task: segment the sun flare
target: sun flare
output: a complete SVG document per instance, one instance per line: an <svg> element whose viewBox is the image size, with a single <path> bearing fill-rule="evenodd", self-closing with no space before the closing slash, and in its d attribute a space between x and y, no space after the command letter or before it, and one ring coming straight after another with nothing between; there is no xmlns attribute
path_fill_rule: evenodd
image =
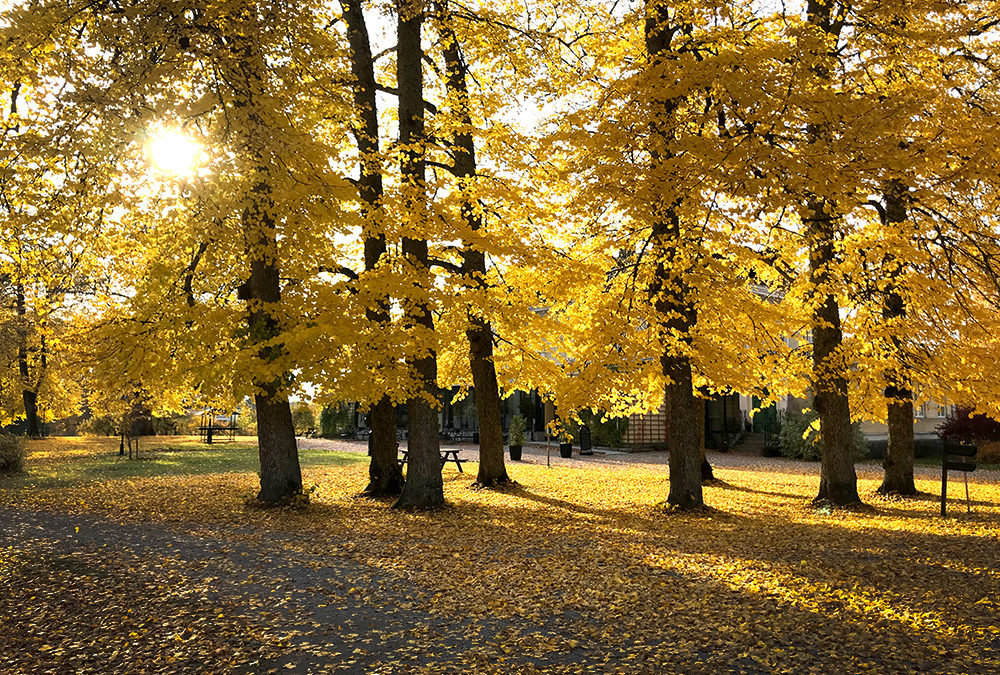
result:
<svg viewBox="0 0 1000 675"><path fill-rule="evenodd" d="M149 155L155 167L162 172L181 177L189 176L194 172L201 153L201 147L195 140L178 130L167 129L157 132L151 139L149 145Z"/></svg>

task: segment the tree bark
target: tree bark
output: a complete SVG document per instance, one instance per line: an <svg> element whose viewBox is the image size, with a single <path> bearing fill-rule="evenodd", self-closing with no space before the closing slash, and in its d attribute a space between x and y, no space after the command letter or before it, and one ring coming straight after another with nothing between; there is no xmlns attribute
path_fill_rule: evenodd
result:
<svg viewBox="0 0 1000 675"><path fill-rule="evenodd" d="M476 398L479 438L480 463L476 482L483 487L510 484L504 461L501 402L497 377L493 356L493 333L491 323L473 311L469 311L466 334L469 344L470 364ZM456 115L461 126L452 141L454 172L463 195L461 213L471 232L480 231L483 227L482 219L469 191L469 184L476 177L477 167L467 84L467 67L462 57L457 39L450 25L450 17L444 2L439 2L438 7L447 77L446 82L449 98L456 107ZM462 269L468 286L487 289L485 253L469 244L462 249Z"/></svg>
<svg viewBox="0 0 1000 675"><path fill-rule="evenodd" d="M847 389L846 365L840 352L843 340L838 299L830 289L833 280L830 269L837 261L835 242L837 229L834 205L819 197L812 196L807 199L803 218L809 252L812 311L814 404L820 419L821 449L821 476L819 492L816 501L828 501L836 505L860 504L854 465L853 435ZM828 36L838 39L840 30L833 17L833 3L827 0L810 0L807 4L807 21ZM808 145L815 145L829 138L831 131L824 123L809 123L806 130ZM817 80L829 82L831 78L828 66L819 58L810 67ZM816 57L826 58L829 54L817 52Z"/></svg>
<svg viewBox="0 0 1000 675"><path fill-rule="evenodd" d="M665 354L661 358L663 373L672 380L666 387L670 430L668 463L670 487L667 501L671 505L681 509L697 508L703 505L702 482L702 462L700 446L700 435L697 427L698 417L695 407L699 401L693 394L690 361L686 358Z"/></svg>
<svg viewBox="0 0 1000 675"><path fill-rule="evenodd" d="M22 391L22 401L25 413L26 429L26 434L30 437L36 438L41 436L41 429L37 401L37 386L32 381L29 359L29 336L27 312L24 287L19 280L15 285L15 309L17 317L17 359Z"/></svg>
<svg viewBox="0 0 1000 675"><path fill-rule="evenodd" d="M239 34L228 36L236 65L232 74L234 108L242 112L244 118L237 121L241 143L250 159L249 191L242 217L242 227L250 273L244 287L247 304L248 342L257 349L257 357L264 363L274 362L286 354L284 345L272 341L281 333L276 309L281 299L278 251L271 172L273 164L269 149L270 133L254 101L263 98L265 66L263 56L253 42L255 16L252 9L244 8L237 20L247 29ZM257 410L258 442L261 487L257 500L267 504L277 504L302 494L302 480L293 423L286 387L293 377L289 371L275 377L263 378L257 373L251 374Z"/></svg>
<svg viewBox="0 0 1000 675"><path fill-rule="evenodd" d="M897 368L886 373L885 397L887 401L888 446L883 463L884 475L883 480L877 491L882 494L913 495L917 493L914 482L914 429L913 396L906 370L903 340L894 333L891 338L891 345L897 360ZM888 282L883 301L883 318L887 320L899 319L906 316L906 305L896 285L899 274L899 263L890 257L886 261ZM884 220L887 226L897 226L907 220L906 187L897 181L892 181L887 187L884 196L885 207Z"/></svg>
<svg viewBox="0 0 1000 675"><path fill-rule="evenodd" d="M369 468L369 483L362 494L373 497L401 495L404 483L402 471L398 458L396 423L396 410L388 397L384 397L371 407L368 416L371 432L371 458Z"/></svg>
<svg viewBox="0 0 1000 675"><path fill-rule="evenodd" d="M471 318L472 325L466 332L470 347L470 361L476 398L480 443L480 460L476 483L484 486L506 485L511 482L506 470L503 449L502 414L497 377L493 359L493 335L489 323Z"/></svg>
<svg viewBox="0 0 1000 675"><path fill-rule="evenodd" d="M421 226L427 221L424 149L422 49L421 32L425 9L421 0L397 0L397 78L399 94L399 140L403 153L401 168L404 196L404 214L416 225ZM432 343L422 350L423 355L411 360L411 369L419 384L420 390L407 401L408 419L408 470L402 493L394 507L399 508L433 508L444 504L443 485L441 473L436 350ZM404 237L402 244L403 255L414 276L418 292L431 290L431 279L427 239ZM433 334L434 324L428 299L414 299L407 300L405 309L408 320L430 338Z"/></svg>
<svg viewBox="0 0 1000 675"><path fill-rule="evenodd" d="M291 379L287 372L281 379L263 380L255 375L252 380L256 393L257 430L261 488L257 499L264 503L274 504L286 501L302 493L302 480L290 405L281 380ZM248 283L251 299L249 303L248 324L251 341L260 344L278 335L279 329L278 322L270 311L280 300L279 273L276 264L263 257L251 260L251 275ZM274 230L269 217L251 206L245 218L245 229L260 235L265 239L258 244L274 246ZM278 358L285 351L282 345L262 346L257 353L264 362Z"/></svg>
<svg viewBox="0 0 1000 675"><path fill-rule="evenodd" d="M854 446L847 388L846 367L840 350L843 342L839 304L834 294L828 290L831 282L830 268L836 261L834 234L834 219L820 202L811 201L808 210L810 221L807 232L810 258L810 282L814 290L812 322L813 345L812 349L814 404L820 418L821 472L820 486L816 501L827 500L836 505L848 505L861 502L857 490L857 479L854 467Z"/></svg>
<svg viewBox="0 0 1000 675"><path fill-rule="evenodd" d="M364 244L365 270L372 271L378 266L387 250L385 236L380 222L382 213L383 183L379 152L379 131L374 64L368 31L361 0L341 0L347 35L350 46L352 73L354 77L354 103L360 122L355 131L360 160L358 185L365 223ZM363 493L371 496L400 495L403 484L403 475L397 457L396 411L388 397L383 396L372 406L369 416L371 432L371 456L369 470L369 483ZM378 325L389 324L389 299L381 296L375 306L366 309L367 319Z"/></svg>
<svg viewBox="0 0 1000 675"><path fill-rule="evenodd" d="M656 311L663 320L663 334L679 336L682 345L666 347L661 357L661 371L668 382L665 393L669 430L669 504L680 509L700 508L703 504L701 443L693 384L692 365L688 353L697 316L691 297L691 290L684 276L684 270L679 271L666 259L676 250L684 245L679 214L680 202L672 201L658 207L652 229L653 250L656 255L656 266L649 292ZM671 43L674 35L690 33L691 26L679 23L670 13L670 4L662 0L648 0L646 6L645 41L652 68L671 57ZM650 154L654 172L672 159L670 143L676 133L671 125L671 117L681 102L680 98L660 101L662 112L659 119L650 124Z"/></svg>

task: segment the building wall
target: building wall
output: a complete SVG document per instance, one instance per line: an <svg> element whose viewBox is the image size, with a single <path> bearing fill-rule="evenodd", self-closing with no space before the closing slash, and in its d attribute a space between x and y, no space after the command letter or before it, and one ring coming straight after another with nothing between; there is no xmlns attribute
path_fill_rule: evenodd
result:
<svg viewBox="0 0 1000 675"><path fill-rule="evenodd" d="M939 404L933 401L914 407L914 434L927 436L936 435L938 427L952 410L955 406L948 404ZM861 425L862 432L868 437L883 437L888 435L888 429L885 424L865 421Z"/></svg>

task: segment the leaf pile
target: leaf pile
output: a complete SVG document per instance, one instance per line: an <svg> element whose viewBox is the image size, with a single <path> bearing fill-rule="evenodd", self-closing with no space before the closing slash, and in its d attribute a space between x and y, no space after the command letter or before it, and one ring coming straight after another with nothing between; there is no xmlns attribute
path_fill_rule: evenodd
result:
<svg viewBox="0 0 1000 675"><path fill-rule="evenodd" d="M223 538L239 558L270 555L251 583L284 588L298 610L271 616L267 623L286 632L293 665L303 672L638 672L997 672L1000 668L1000 556L996 545L1000 515L1000 491L993 473L977 472L970 483L973 513L953 503L954 518L939 519L935 497L891 501L874 495L881 472L873 465L859 467L861 491L873 510L824 512L808 506L817 484L816 464L718 457L717 483L706 488L706 499L715 509L703 515L668 514L660 507L667 490L666 467L642 464L577 468L518 465L509 468L520 486L504 492L469 489L469 475L445 470L446 509L425 513L399 513L380 502L353 497L367 476L363 454L353 462L331 452L329 467L316 460L305 472L305 484L317 486L307 510L247 510L242 499L254 489L256 476L248 472L107 478L58 484L30 478L0 483L0 506L43 512L53 511L175 528L191 537ZM936 491L934 468L918 469L918 489ZM318 570L325 583L282 569L293 564ZM323 633L317 626L337 621L354 628ZM242 581L246 573L236 568L216 574ZM228 601L246 604L246 596L235 592ZM169 583L151 594L168 594Z"/></svg>

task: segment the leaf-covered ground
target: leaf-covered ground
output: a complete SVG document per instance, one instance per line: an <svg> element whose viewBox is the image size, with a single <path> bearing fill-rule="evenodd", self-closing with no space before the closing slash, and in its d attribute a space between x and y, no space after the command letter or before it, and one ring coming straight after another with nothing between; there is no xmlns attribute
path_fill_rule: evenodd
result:
<svg viewBox="0 0 1000 675"><path fill-rule="evenodd" d="M306 486L316 486L308 509L264 511L245 506L256 485L252 447L204 448L171 440L138 461L116 460L107 441L56 439L34 444L26 475L0 478L0 628L7 644L0 652L0 672L405 672L1000 673L1000 491L994 472L972 474L972 514L957 500L943 521L934 496L902 501L876 498L877 466L860 466L861 491L872 510L824 513L807 506L817 487L816 464L716 457L719 482L705 491L713 510L705 515L666 514L659 507L667 492L666 468L658 464L510 465L518 487L503 493L470 489L475 466L459 475L450 464L444 471L448 509L429 513L399 513L384 503L354 497L366 478L365 454L315 449L302 451ZM919 468L918 488L937 495L939 477L933 468Z"/></svg>

